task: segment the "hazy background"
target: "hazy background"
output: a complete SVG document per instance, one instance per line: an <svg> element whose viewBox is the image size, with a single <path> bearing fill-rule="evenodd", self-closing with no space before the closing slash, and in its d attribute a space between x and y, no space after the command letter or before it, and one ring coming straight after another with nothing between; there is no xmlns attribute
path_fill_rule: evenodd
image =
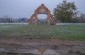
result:
<svg viewBox="0 0 85 55"><path fill-rule="evenodd" d="M7 15L14 18L23 17L29 17L33 14L35 9L42 4L45 4L46 6L46 8L47 6L53 15L53 10L56 6L57 5L63 1L64 0L0 0L0 17ZM85 0L68 0L66 1L75 2L76 5L79 11L81 11L81 13L85 13L85 5L84 7L85 3Z"/></svg>

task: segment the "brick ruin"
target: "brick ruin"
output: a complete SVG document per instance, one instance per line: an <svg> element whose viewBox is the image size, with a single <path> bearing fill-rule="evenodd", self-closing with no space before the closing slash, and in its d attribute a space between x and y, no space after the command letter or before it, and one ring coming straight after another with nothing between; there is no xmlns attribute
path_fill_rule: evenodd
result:
<svg viewBox="0 0 85 55"><path fill-rule="evenodd" d="M47 25L50 25L52 23L54 25L56 25L56 22L54 17L52 16L54 15L51 15L50 11L44 4L40 4L42 5L40 6L36 9L34 13L30 18L28 22L28 24L38 25L37 24L38 19L37 15L40 14L46 14L47 16Z"/></svg>

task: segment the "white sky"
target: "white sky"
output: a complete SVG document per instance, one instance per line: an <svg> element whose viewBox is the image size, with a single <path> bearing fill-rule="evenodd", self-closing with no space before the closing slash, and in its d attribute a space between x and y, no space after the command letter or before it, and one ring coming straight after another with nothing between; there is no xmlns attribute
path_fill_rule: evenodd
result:
<svg viewBox="0 0 85 55"><path fill-rule="evenodd" d="M0 0L0 17L7 15L15 18L15 17L19 18L17 17L30 17L33 13L36 8L42 4L43 4L47 5L45 6L48 7L51 12L52 13L53 13L53 9L57 6L56 5L62 2L62 0ZM82 12L83 13L85 13L85 9L84 4L85 6L85 0L68 0L68 1L72 2L76 2L75 3L77 6L78 10Z"/></svg>

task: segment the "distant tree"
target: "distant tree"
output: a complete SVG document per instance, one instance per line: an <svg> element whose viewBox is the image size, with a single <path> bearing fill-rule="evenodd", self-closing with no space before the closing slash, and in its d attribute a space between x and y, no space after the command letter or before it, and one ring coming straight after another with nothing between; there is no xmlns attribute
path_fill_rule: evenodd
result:
<svg viewBox="0 0 85 55"><path fill-rule="evenodd" d="M74 2L67 2L66 0L62 0L64 1L58 5L57 6L54 10L54 14L55 18L61 21L62 22L71 22L73 17L74 18L75 18L77 13L78 13L77 10L77 8Z"/></svg>
<svg viewBox="0 0 85 55"><path fill-rule="evenodd" d="M2 20L0 17L0 22L1 24Z"/></svg>
<svg viewBox="0 0 85 55"><path fill-rule="evenodd" d="M25 17L21 18L12 18L7 15L6 15L2 17L0 17L0 23L28 23L28 18Z"/></svg>
<svg viewBox="0 0 85 55"><path fill-rule="evenodd" d="M44 26L47 22L46 19L38 19L38 24L43 24Z"/></svg>
<svg viewBox="0 0 85 55"><path fill-rule="evenodd" d="M72 23L80 23L80 21L79 17L75 17L77 18L72 19Z"/></svg>
<svg viewBox="0 0 85 55"><path fill-rule="evenodd" d="M81 23L85 23L85 14L81 14L79 18L79 22Z"/></svg>
<svg viewBox="0 0 85 55"><path fill-rule="evenodd" d="M20 23L27 23L28 21L28 19L24 17L25 18L19 18L18 21Z"/></svg>
<svg viewBox="0 0 85 55"><path fill-rule="evenodd" d="M2 19L3 23L11 23L12 22L12 18L8 16L3 16Z"/></svg>

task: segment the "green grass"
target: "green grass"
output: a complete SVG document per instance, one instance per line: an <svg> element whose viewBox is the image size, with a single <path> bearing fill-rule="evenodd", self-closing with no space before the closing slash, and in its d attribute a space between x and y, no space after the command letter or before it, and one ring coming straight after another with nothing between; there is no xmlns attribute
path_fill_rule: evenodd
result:
<svg viewBox="0 0 85 55"><path fill-rule="evenodd" d="M19 24L2 24L4 25L0 25L0 37L26 37L31 38L29 37L36 38L58 38L62 40L74 40L85 41L85 25L62 25L52 26L38 25L37 26L22 24L23 25Z"/></svg>

